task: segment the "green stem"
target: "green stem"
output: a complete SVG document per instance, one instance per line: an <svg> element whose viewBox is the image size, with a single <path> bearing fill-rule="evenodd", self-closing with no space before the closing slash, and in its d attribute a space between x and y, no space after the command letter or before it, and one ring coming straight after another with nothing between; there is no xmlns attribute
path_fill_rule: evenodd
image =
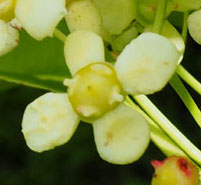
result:
<svg viewBox="0 0 201 185"><path fill-rule="evenodd" d="M201 151L195 146L178 130L158 109L147 97L143 95L138 95L140 96L134 96L134 98L138 103L144 110L169 136L175 143L177 143L186 154L199 165L201 166Z"/></svg>
<svg viewBox="0 0 201 185"><path fill-rule="evenodd" d="M179 76L189 85L200 95L201 95L201 83L190 74L182 65L180 65L177 67L177 71L176 71Z"/></svg>
<svg viewBox="0 0 201 185"><path fill-rule="evenodd" d="M66 35L58 29L56 28L54 31L54 36L64 43L65 43L66 37Z"/></svg>
<svg viewBox="0 0 201 185"><path fill-rule="evenodd" d="M201 127L201 113L198 107L191 96L187 89L186 89L184 85L178 76L177 77L176 73L170 81L170 83L171 85L180 97L186 106L193 117L200 127Z"/></svg>
<svg viewBox="0 0 201 185"><path fill-rule="evenodd" d="M162 29L162 26L164 21L165 15L166 17L166 12L167 4L168 0L158 0L158 4L155 18L153 27L153 31L156 33L159 33L159 35Z"/></svg>
<svg viewBox="0 0 201 185"><path fill-rule="evenodd" d="M137 111L146 119L149 124L151 131L151 139L154 144L167 156L173 156L171 155L179 156L183 156L187 157L187 156L177 144L157 125L157 123L152 120L139 106L137 106L127 95L126 99L125 104L132 108L133 109Z"/></svg>
<svg viewBox="0 0 201 185"><path fill-rule="evenodd" d="M189 13L187 12L185 12L184 15L183 23L182 34L183 39L186 44L188 30L187 20Z"/></svg>

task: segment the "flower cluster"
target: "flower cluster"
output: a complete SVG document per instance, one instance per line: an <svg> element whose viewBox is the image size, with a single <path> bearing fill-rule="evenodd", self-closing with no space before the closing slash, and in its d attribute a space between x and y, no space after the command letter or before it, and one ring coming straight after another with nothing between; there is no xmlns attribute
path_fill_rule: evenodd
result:
<svg viewBox="0 0 201 185"><path fill-rule="evenodd" d="M72 75L72 79L65 79L64 84L68 86L68 95L48 94L39 98L28 106L25 112L23 122L23 130L28 146L33 150L39 152L53 148L68 141L77 127L79 119L86 122L92 123L94 130L95 141L99 153L102 158L109 162L117 164L124 164L133 162L141 156L147 146L149 139L149 128L145 120L140 114L123 104L124 97L127 93L132 94L149 94L159 90L166 84L176 68L180 55L175 46L167 39L154 33L145 33L130 43L123 51L118 58L116 64L113 66L105 61L104 50L104 46L101 37L92 32L81 30L72 33L68 36L65 42L64 50L66 61ZM66 115L59 110L64 108L64 102L66 102ZM158 78L159 73L163 74L163 78ZM58 128L63 130L59 135ZM77 119L70 118L74 114ZM69 132L67 136L65 130ZM159 48L161 52L158 54ZM48 133L49 127L51 131ZM63 122L58 123L59 120Z"/></svg>
<svg viewBox="0 0 201 185"><path fill-rule="evenodd" d="M55 28L61 19L65 16L67 12L65 6L65 0L57 0L59 1L51 0L37 0L32 1L28 0L1 0L0 3L0 56L5 54L10 51L18 45L19 39L19 35L18 30L23 28L34 38L38 40L42 40L44 38L48 36L52 36Z"/></svg>
<svg viewBox="0 0 201 185"><path fill-rule="evenodd" d="M5 54L17 46L19 38L18 28L24 28L34 39L41 40L48 36L53 37L57 25L64 17L68 26L70 33L64 41L64 53L67 66L72 74L72 79L64 79L64 85L68 87L67 93L48 93L38 98L27 106L24 115L22 123L22 130L27 144L33 151L40 152L52 149L65 143L70 140L80 122L80 121L92 124L94 133L95 141L98 152L103 159L114 164L127 164L137 160L144 152L148 145L150 138L150 130L146 120L138 111L130 108L123 103L127 95L148 95L160 91L169 81L183 57L185 46L184 42L180 34L171 23L166 20L161 26L161 34L153 33L157 7L157 0L74 0L67 1L63 0L0 0L0 55ZM164 15L167 16L173 11L185 12L199 9L201 6L200 0L169 0L167 3L167 10ZM201 43L201 25L199 19L201 16L200 9L190 15L188 19L188 24L191 35L198 43ZM107 46L111 47L113 51L119 54L114 65L106 61L105 50Z"/></svg>
<svg viewBox="0 0 201 185"><path fill-rule="evenodd" d="M9 22L10 21L14 18L14 10L16 2L16 0L1 0L0 3L0 56L5 54L10 51L18 45L19 38L19 34L17 30L16 30L12 27L11 26Z"/></svg>

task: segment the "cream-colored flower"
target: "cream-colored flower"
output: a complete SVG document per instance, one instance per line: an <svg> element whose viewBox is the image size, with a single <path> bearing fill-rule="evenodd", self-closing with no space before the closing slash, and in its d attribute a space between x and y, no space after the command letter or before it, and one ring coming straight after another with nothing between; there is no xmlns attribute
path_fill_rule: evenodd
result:
<svg viewBox="0 0 201 185"><path fill-rule="evenodd" d="M42 40L44 38L48 36L53 36L54 30L57 25L61 19L65 16L67 12L65 6L65 0L17 0L15 11L15 14L17 18L20 22L25 30L34 38L38 40Z"/></svg>
<svg viewBox="0 0 201 185"><path fill-rule="evenodd" d="M0 56L1 56L9 52L17 46L19 41L19 34L17 30L15 29L10 25L10 21L14 18L14 10L16 2L16 0L0 0Z"/></svg>
<svg viewBox="0 0 201 185"><path fill-rule="evenodd" d="M48 93L40 97L26 107L22 124L22 131L28 146L36 152L40 152L48 150L65 143L70 139L77 127L79 120L91 123L93 127L95 140L98 152L103 159L111 163L118 164L127 164L136 161L144 152L148 145L150 138L150 132L149 127L145 119L136 111L124 105L124 94L122 90L121 85L111 64L105 62L103 41L99 36L92 32L84 31L76 31L69 35L66 41L64 50L66 60L73 77L72 79L66 79L63 83L69 87L67 94Z"/></svg>
<svg viewBox="0 0 201 185"><path fill-rule="evenodd" d="M201 45L201 9L199 10L198 10L189 15L188 20L188 26L189 32L192 38L200 45Z"/></svg>
<svg viewBox="0 0 201 185"><path fill-rule="evenodd" d="M146 120L142 115L124 104L124 98L129 89L133 89L132 79L134 84L137 80L132 78L131 72L127 74L128 68L135 71L136 67L141 66L141 70L138 74L140 78L138 80L142 82L141 93L147 93L147 89L143 87L145 84L149 85L151 79L156 84L153 89L149 88L149 93L163 88L157 84L165 85L175 69L179 59L179 55L174 45L167 39L156 34L146 33L142 34L138 39L133 40L131 44L127 46L117 60L117 63L113 66L105 61L104 50L104 45L101 37L92 32L81 30L71 33L66 40L64 50L66 62L72 74L72 78L64 80L64 85L68 86L68 93L61 94L53 93L49 93L37 99L26 108L22 125L22 129L27 143L30 148L36 152L40 152L48 150L65 143L70 139L78 125L79 119L92 124L93 128L96 146L99 154L102 159L114 164L128 164L137 160L144 152L148 145L150 138L150 131ZM157 44L161 44L162 52L156 52ZM137 59L141 62L135 63ZM157 68L152 71L153 66ZM125 74L121 75L122 70ZM156 78L158 73L159 80ZM128 82L123 81L127 78ZM142 60L145 56L146 60ZM131 94L136 91L133 90Z"/></svg>
<svg viewBox="0 0 201 185"><path fill-rule="evenodd" d="M6 21L0 20L0 56L1 56L9 52L17 46L19 41L19 34L17 30L10 26L10 24L5 22Z"/></svg>

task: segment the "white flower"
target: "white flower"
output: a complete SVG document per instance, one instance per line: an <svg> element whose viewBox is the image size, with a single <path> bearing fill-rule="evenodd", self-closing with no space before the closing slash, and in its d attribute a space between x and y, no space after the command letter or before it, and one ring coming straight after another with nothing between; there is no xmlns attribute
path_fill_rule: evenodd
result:
<svg viewBox="0 0 201 185"><path fill-rule="evenodd" d="M13 49L18 45L19 39L19 34L17 30L13 28L10 24L10 22L14 17L14 10L16 2L16 0L1 0L0 3L0 56L1 56L7 53Z"/></svg>
<svg viewBox="0 0 201 185"><path fill-rule="evenodd" d="M38 40L42 40L44 38L48 36L53 36L54 30L57 25L61 19L65 16L67 12L65 6L65 0L17 0L17 2L15 12L17 18L20 22L25 30L34 38Z"/></svg>
<svg viewBox="0 0 201 185"><path fill-rule="evenodd" d="M196 11L189 15L188 20L188 27L190 34L192 37L197 43L201 45L201 10L197 10L199 11Z"/></svg>
<svg viewBox="0 0 201 185"><path fill-rule="evenodd" d="M0 56L1 56L9 52L17 46L19 41L19 34L17 30L10 26L10 24L5 22L2 20L0 20Z"/></svg>
<svg viewBox="0 0 201 185"><path fill-rule="evenodd" d="M69 140L77 127L79 120L81 120L92 124L93 128L96 146L100 157L111 163L118 164L128 164L137 160L144 152L148 145L150 138L150 132L149 127L144 117L136 111L126 106L123 102L126 90L134 88L133 83L137 80L131 78L135 73L136 66L141 68L138 81L149 85L149 80L156 84L153 89L148 89L154 91L159 90L162 86L158 86L157 77L160 78L160 83L164 85L174 72L179 59L179 54L173 44L167 39L156 34L145 33L128 45L120 56L115 67L105 61L104 52L104 46L101 37L92 32L82 30L71 33L66 40L64 49L66 62L72 74L72 79L65 79L64 84L68 86L68 93L61 94L53 93L48 93L37 99L26 108L22 125L22 129L28 146L33 150L37 152L42 152L63 144ZM126 75L129 70L134 70L132 74ZM121 73L122 69L125 73L122 77ZM115 69L116 69L119 79L117 77ZM145 87L144 92L148 93ZM162 52L159 52L162 47ZM141 94L144 87L141 89ZM134 63L138 60L138 63Z"/></svg>
<svg viewBox="0 0 201 185"><path fill-rule="evenodd" d="M92 124L94 131L95 142L99 153L102 158L110 163L119 164L127 164L136 161L144 152L148 145L150 138L150 132L149 127L144 117L136 111L124 105L123 100L124 98L120 83L116 76L113 66L105 62L104 55L104 50L103 43L99 36L91 32L83 31L76 31L69 35L65 44L65 55L68 66L73 73L73 78L65 80L65 84L69 86L68 92L68 96L65 94L49 93L37 99L26 108L23 120L22 129L27 143L30 148L35 151L40 152L51 149L68 141L73 134L77 125L78 120L80 119Z"/></svg>

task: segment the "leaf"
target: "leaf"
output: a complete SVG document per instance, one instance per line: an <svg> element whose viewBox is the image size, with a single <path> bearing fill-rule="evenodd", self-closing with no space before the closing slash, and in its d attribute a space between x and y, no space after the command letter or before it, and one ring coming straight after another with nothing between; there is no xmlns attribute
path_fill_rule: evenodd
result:
<svg viewBox="0 0 201 185"><path fill-rule="evenodd" d="M4 56L0 57L0 79L25 85L44 89L59 92L63 92L67 89L62 84L64 79L70 77L70 73L65 63L63 52L63 44L55 38L47 38L40 42L33 39L26 33L23 30L20 34L20 42L19 46L15 50Z"/></svg>

